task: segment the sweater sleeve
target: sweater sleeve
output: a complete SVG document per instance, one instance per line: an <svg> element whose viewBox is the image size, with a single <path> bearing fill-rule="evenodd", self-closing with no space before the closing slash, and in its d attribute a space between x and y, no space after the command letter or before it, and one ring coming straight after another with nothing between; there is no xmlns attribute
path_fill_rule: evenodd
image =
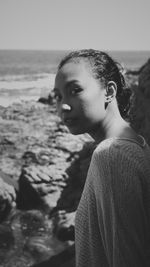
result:
<svg viewBox="0 0 150 267"><path fill-rule="evenodd" d="M93 158L93 162L94 168L92 168L94 172L94 187L97 210L99 229L108 263L110 267L141 267L146 266L146 235L147 223L142 194L142 186L141 182L142 176L142 171L140 170L139 163L135 159L134 149L122 149L117 147L113 147L102 151L95 151Z"/></svg>

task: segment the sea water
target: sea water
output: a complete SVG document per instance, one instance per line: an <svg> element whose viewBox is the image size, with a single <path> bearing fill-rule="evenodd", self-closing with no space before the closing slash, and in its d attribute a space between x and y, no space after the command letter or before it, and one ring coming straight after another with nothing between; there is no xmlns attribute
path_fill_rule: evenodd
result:
<svg viewBox="0 0 150 267"><path fill-rule="evenodd" d="M0 50L0 105L4 106L8 106L14 102L19 102L25 100L37 100L41 97L46 96L53 89L56 70L58 64L63 57L68 51L47 51L13 50ZM150 51L106 51L117 61L122 64L124 68L129 69L137 69L141 67L150 57Z"/></svg>
<svg viewBox="0 0 150 267"><path fill-rule="evenodd" d="M14 102L19 102L23 100L33 100L31 99L37 100L39 97L47 95L52 89L54 84L54 80L57 66L60 60L64 55L66 51L33 51L11 50L0 50L0 105L4 106L8 106Z"/></svg>

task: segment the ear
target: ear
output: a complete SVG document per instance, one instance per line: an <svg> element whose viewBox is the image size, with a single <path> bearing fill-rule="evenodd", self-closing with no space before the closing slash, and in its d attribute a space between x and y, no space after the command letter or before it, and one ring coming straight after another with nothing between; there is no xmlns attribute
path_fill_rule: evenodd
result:
<svg viewBox="0 0 150 267"><path fill-rule="evenodd" d="M109 81L106 88L105 99L105 103L107 103L107 104L111 102L112 102L112 100L116 97L117 91L117 86L115 82L111 81Z"/></svg>

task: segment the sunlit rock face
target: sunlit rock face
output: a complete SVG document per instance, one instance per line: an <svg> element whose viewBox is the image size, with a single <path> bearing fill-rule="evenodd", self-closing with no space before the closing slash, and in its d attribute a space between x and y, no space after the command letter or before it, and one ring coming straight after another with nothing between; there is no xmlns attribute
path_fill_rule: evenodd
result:
<svg viewBox="0 0 150 267"><path fill-rule="evenodd" d="M46 264L50 264L62 263L62 266L74 266L74 219L77 206L80 199L93 149L93 145L87 136L74 136L69 133L67 129L60 121L56 113L55 106L53 105L42 104L39 102L30 101L12 105L7 108L0 107L0 164L3 175L2 183L6 182L6 176L9 176L9 180L15 184L12 188L15 195L9 204L15 203L17 206L12 208L2 222L0 237L3 243L3 252L0 256L2 266L20 266L27 266L27 264ZM1 196L5 195L3 189ZM5 239L10 241L6 244ZM4 233L2 237L2 230ZM68 260L65 260L67 256Z"/></svg>

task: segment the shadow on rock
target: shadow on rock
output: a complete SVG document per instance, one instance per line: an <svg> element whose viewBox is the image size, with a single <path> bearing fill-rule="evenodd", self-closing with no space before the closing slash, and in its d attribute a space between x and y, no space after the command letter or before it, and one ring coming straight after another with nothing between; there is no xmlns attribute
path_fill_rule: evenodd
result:
<svg viewBox="0 0 150 267"><path fill-rule="evenodd" d="M75 211L77 208L82 193L86 178L93 151L94 151L95 147L95 143L91 142L87 142L83 147L83 148L80 152L75 154L71 164L70 165L70 166L66 171L68 178L66 186L62 192L62 193L59 200L58 199L56 210L65 210L69 212Z"/></svg>
<svg viewBox="0 0 150 267"><path fill-rule="evenodd" d="M150 145L150 96L150 58L142 67L140 71L138 82L138 85L133 86L132 91L133 91L133 95L132 104L130 112L130 120L133 127L136 131L144 137L149 145Z"/></svg>
<svg viewBox="0 0 150 267"><path fill-rule="evenodd" d="M89 142L85 144L83 148L78 154L74 155L74 158L71 165L70 166L66 171L68 175L69 178L68 178L66 186L62 192L62 193L59 200L58 200L56 208L54 208L50 214L50 216L53 220L54 224L54 228L53 232L54 234L59 240L64 241L68 240L73 241L74 241L75 235L74 231L75 232L74 228L75 224L75 216L77 207L82 193L86 178L91 158L93 151L95 148L95 144L90 142Z"/></svg>
<svg viewBox="0 0 150 267"><path fill-rule="evenodd" d="M72 246L67 249L58 255L56 255L52 257L48 260L42 262L38 264L36 264L30 267L75 267L75 248L73 244Z"/></svg>

